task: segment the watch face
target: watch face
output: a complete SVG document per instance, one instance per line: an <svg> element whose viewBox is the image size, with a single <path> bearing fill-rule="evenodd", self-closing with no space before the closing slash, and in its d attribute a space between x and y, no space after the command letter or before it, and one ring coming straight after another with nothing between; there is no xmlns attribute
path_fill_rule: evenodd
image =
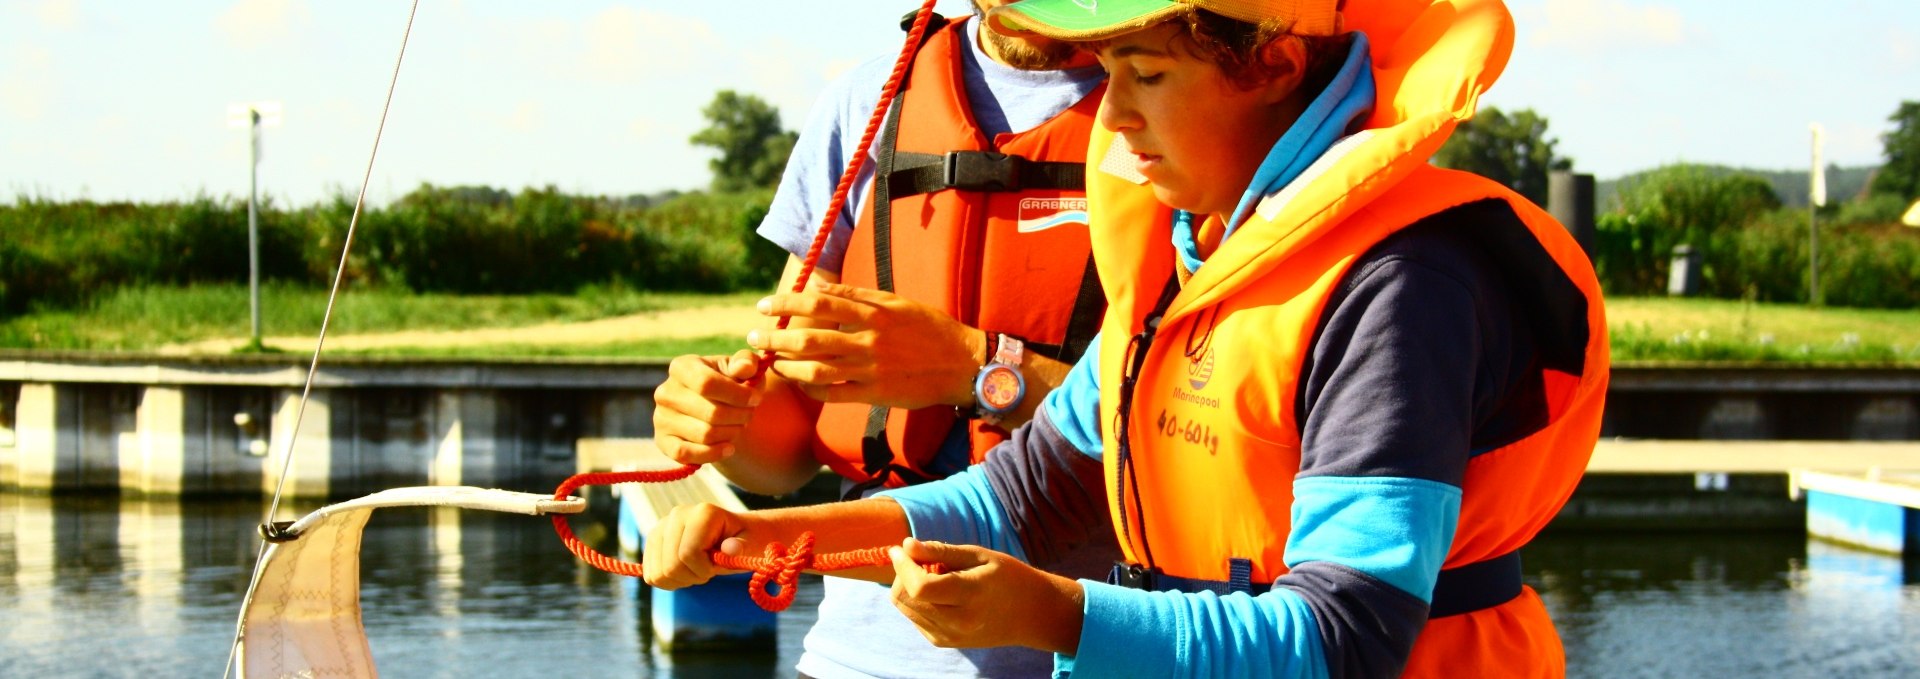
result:
<svg viewBox="0 0 1920 679"><path fill-rule="evenodd" d="M995 365L989 367L980 379L980 398L983 406L994 411L1004 411L1012 408L1021 398L1024 385L1016 367L1005 365Z"/></svg>

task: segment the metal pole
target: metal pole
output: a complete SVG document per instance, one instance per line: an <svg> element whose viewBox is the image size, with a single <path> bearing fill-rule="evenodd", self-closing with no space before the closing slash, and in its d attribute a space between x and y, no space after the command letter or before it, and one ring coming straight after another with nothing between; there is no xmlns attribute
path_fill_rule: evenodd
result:
<svg viewBox="0 0 1920 679"><path fill-rule="evenodd" d="M1809 210L1810 226L1810 255L1809 259L1810 275L1810 289L1809 304L1813 306L1821 306L1821 301L1818 278L1817 255L1818 250L1817 229L1817 211L1818 207L1810 202Z"/></svg>
<svg viewBox="0 0 1920 679"><path fill-rule="evenodd" d="M1809 127L1811 134L1811 164L1809 176L1809 237L1810 241L1809 260L1809 305L1817 307L1822 305L1818 275L1818 244L1817 211L1826 203L1826 187L1822 156L1824 129L1819 123L1811 123Z"/></svg>
<svg viewBox="0 0 1920 679"><path fill-rule="evenodd" d="M260 114L257 109L250 109L251 128L250 143L250 186L248 206L249 272L252 347L261 347L262 338L259 275L257 196L257 168L259 160Z"/></svg>

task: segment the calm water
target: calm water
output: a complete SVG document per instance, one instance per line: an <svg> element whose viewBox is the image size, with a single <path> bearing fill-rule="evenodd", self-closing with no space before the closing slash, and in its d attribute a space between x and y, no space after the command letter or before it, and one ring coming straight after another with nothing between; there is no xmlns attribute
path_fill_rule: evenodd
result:
<svg viewBox="0 0 1920 679"><path fill-rule="evenodd" d="M1545 536L1526 552L1528 580L1542 591L1560 627L1574 677L1831 677L1920 676L1920 567L1809 542L1797 534L1668 535L1562 534ZM819 584L803 580L800 605L782 616L778 654L668 658L651 650L643 601L632 583L577 564L563 551L544 519L475 512L416 510L377 511L365 535L362 596L369 637L383 674L392 677L789 677ZM160 502L90 498L0 497L0 677L218 677L255 549L251 531L261 509L256 503ZM596 530L577 521L584 535Z"/></svg>

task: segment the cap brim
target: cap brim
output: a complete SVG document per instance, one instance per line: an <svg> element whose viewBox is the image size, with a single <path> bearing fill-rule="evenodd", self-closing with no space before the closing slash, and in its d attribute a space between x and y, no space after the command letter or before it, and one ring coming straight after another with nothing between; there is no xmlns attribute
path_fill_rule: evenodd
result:
<svg viewBox="0 0 1920 679"><path fill-rule="evenodd" d="M1063 41L1089 41L1105 39L1149 27L1186 9L1183 4L1174 0L1021 0L992 10L988 16L988 24L993 30L1013 36L1035 34Z"/></svg>

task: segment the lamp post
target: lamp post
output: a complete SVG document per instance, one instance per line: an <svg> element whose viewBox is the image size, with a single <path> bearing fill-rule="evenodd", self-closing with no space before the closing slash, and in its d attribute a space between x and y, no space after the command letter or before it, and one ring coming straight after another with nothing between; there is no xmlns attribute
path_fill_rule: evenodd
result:
<svg viewBox="0 0 1920 679"><path fill-rule="evenodd" d="M257 173L260 156L261 127L266 126L278 126L281 122L281 103L273 101L232 104L228 106L228 122L230 127L246 126L249 130L249 181L248 214L250 315L251 319L251 347L257 349L262 346L262 332L259 281L257 187Z"/></svg>
<svg viewBox="0 0 1920 679"><path fill-rule="evenodd" d="M1809 263L1809 305L1820 306L1821 302L1818 276L1817 257L1818 253L1817 224L1817 210L1827 203L1826 185L1822 160L1823 127L1818 123L1810 123L1812 139L1812 165L1810 174L1809 213L1809 236L1810 240Z"/></svg>

